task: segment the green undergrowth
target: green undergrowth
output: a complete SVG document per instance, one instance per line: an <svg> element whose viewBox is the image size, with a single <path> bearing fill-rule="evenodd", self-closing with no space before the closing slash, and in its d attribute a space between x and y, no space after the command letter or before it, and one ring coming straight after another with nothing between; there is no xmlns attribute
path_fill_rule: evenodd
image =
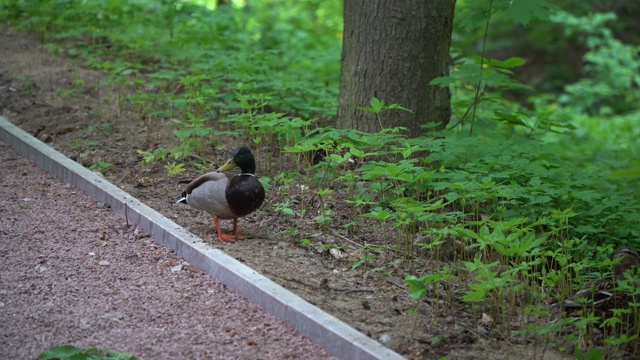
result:
<svg viewBox="0 0 640 360"><path fill-rule="evenodd" d="M340 49L341 21L335 21L335 13L341 10L337 2L311 2L304 4L295 1L255 2L240 10L228 5L213 11L204 6L179 0L145 1L114 0L90 2L75 0L36 1L20 0L2 2L4 19L19 28L39 33L51 51L76 58L79 65L103 70L110 75L109 81L131 87L138 95L123 97L120 101L138 104L138 110L154 115L158 107L174 116L181 117L190 114L197 117L237 105L236 94L261 95L271 106L306 115L317 113L334 114L337 103L337 89Z"/></svg>
<svg viewBox="0 0 640 360"><path fill-rule="evenodd" d="M640 170L639 113L631 108L638 94L631 94L616 108L608 97L598 112L589 111L601 96L595 90L580 98L580 91L608 74L601 47L594 47L588 64L592 77L568 87L565 96L534 94L525 105L506 100L503 93L532 89L512 79L513 70L524 64L523 58L489 59L483 55L464 56L454 49L451 76L436 79L433 84L452 88L453 117L447 131L409 138L403 128L387 128L372 134L326 126L337 106L341 20L339 1L253 1L245 8L224 7L214 11L184 1L23 1L1 1L5 23L41 34L50 50L75 59L78 65L101 69L107 76L96 90L104 92L117 113L128 111L138 112L145 127L172 123L177 145L139 149L142 167L162 162L169 176L208 165L201 155L226 136L249 145L256 152L261 180L277 198L267 204L283 222L309 221L315 225L312 239L294 226L289 232L302 247L356 249L348 258L352 271L392 273L391 268L402 271L411 296L427 303L445 318L463 301L491 335L501 339L536 337L563 349L576 341L573 334L560 338L555 336L564 324L547 306L569 295L592 279L610 276L610 256L622 245L640 248ZM403 107L374 98L363 110L381 117ZM636 333L614 334L606 339L613 345L633 343ZM634 90L627 82L611 80L603 83L621 93ZM558 23L572 22L571 31L588 31L576 25L577 20L566 15L553 18ZM539 13L535 9L519 9L520 21ZM496 1L497 11L514 11L505 1ZM613 44L624 49L619 63L632 62L624 45ZM481 26L481 19L461 24L472 30ZM579 331L589 331L589 319L582 319ZM606 39L608 35L589 32L584 35ZM338 201L347 204L338 211L332 204ZM112 164L96 162L95 168L107 168ZM73 82L81 92L83 83Z"/></svg>

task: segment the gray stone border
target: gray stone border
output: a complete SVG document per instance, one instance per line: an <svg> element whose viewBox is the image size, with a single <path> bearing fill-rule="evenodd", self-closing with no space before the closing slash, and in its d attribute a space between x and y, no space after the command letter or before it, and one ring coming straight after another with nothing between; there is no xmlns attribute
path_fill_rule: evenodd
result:
<svg viewBox="0 0 640 360"><path fill-rule="evenodd" d="M0 115L0 141L13 147L16 151L65 182L75 186L97 201L110 205L111 210L123 216L127 215L129 221L135 224L150 234L156 241L169 248L174 250L191 264L235 290L273 315L291 326L332 355L342 359L403 359L403 357L345 324L341 321L309 303L221 251L211 247L199 238L104 179L28 134Z"/></svg>

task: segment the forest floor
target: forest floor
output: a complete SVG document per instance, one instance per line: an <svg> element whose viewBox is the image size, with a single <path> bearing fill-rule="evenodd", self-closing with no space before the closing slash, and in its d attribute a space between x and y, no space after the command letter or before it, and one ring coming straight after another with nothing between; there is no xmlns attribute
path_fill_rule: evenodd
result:
<svg viewBox="0 0 640 360"><path fill-rule="evenodd" d="M192 168L176 177L169 177L161 162L144 167L137 150L151 150L159 147L170 148L177 143L171 122L147 123L140 114L119 110L113 103L113 93L122 89L99 87L104 74L77 65L72 60L50 54L34 36L5 27L0 29L0 113L21 128L76 161L88 167L98 161L114 164L103 172L108 180L211 244L358 330L410 359L432 358L467 359L560 359L564 356L539 344L517 344L513 341L497 340L483 328L481 319L469 312L465 304L449 300L445 306L411 299L403 282L403 267L391 264L383 271L363 265L352 270L353 257L361 249L336 230L324 230L325 241L341 244L339 253L312 246L305 246L299 241L318 233L317 223L310 219L284 219L269 206L282 200L277 192L270 192L261 210L239 221L239 233L249 235L247 240L224 244L218 242L211 217L176 202L185 186L184 181L203 173ZM225 161L238 139L220 139L221 145L215 148L205 149L204 157L220 164ZM345 204L336 197L330 204L333 214L349 214ZM374 243L381 234L370 232L368 241Z"/></svg>

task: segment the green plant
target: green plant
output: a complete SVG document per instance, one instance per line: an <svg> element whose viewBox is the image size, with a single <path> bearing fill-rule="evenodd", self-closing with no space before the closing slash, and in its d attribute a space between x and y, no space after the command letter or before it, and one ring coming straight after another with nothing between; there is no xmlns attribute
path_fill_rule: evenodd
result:
<svg viewBox="0 0 640 360"><path fill-rule="evenodd" d="M187 113L187 120L180 123L180 127L173 132L179 138L182 143L180 147L175 149L171 152L171 156L176 159L186 159L193 153L201 153L204 145L202 140L213 132L212 128L205 126L206 120L207 119L198 117L190 113Z"/></svg>
<svg viewBox="0 0 640 360"><path fill-rule="evenodd" d="M152 152L140 150L136 151L143 157L142 165L148 165L166 159L169 154L168 150L164 148L157 148Z"/></svg>
<svg viewBox="0 0 640 360"><path fill-rule="evenodd" d="M185 171L184 167L184 163L177 164L174 162L168 162L164 167L167 172L168 176L171 177L178 175L184 172Z"/></svg>
<svg viewBox="0 0 640 360"><path fill-rule="evenodd" d="M376 259L375 255L368 253L363 253L359 258L355 259L353 260L355 260L351 267L351 271L359 268L364 265L370 264L371 263L375 263Z"/></svg>
<svg viewBox="0 0 640 360"><path fill-rule="evenodd" d="M373 97L370 102L371 106L366 108L362 107L356 107L359 109L367 112L374 113L379 124L381 129L386 129L387 120L381 117L382 114L391 110L401 110L409 112L413 112L411 110L404 107L398 104L392 104L388 106L385 106L384 100L380 100L375 97Z"/></svg>
<svg viewBox="0 0 640 360"><path fill-rule="evenodd" d="M311 245L311 240L307 238L304 238L300 240L300 246L305 247L307 247Z"/></svg>
<svg viewBox="0 0 640 360"><path fill-rule="evenodd" d="M55 346L48 349L38 356L38 360L133 360L137 358L133 355L113 350L100 350L96 348L92 348L85 350L83 350L72 345L63 345L59 346Z"/></svg>
<svg viewBox="0 0 640 360"><path fill-rule="evenodd" d="M511 105L499 96L498 92L505 90L530 90L530 87L512 78L513 73L510 69L524 65L525 59L517 57L512 57L505 60L490 59L486 58L487 47L489 43L489 36L490 24L497 17L504 16L522 25L526 25L534 19L548 19L553 12L557 11L558 7L546 1L529 2L521 1L515 2L503 0L475 1L466 2L458 9L461 20L459 25L465 32L471 32L477 29L481 29L481 51L479 55L459 56L450 76L438 77L429 84L444 87L458 86L460 91L452 91L457 98L452 101L460 110L453 115L458 118L451 128L459 125L462 129L469 122L469 136L473 134L474 126L478 120L487 121L483 118L486 113L479 105L488 106L488 115L510 126L522 126L529 127L533 124L524 118L523 110ZM472 94L463 89L473 89Z"/></svg>
<svg viewBox="0 0 640 360"><path fill-rule="evenodd" d="M295 211L291 208L290 201L289 199L285 199L285 201L277 203L273 205L275 211L283 214L291 216L296 216Z"/></svg>
<svg viewBox="0 0 640 360"><path fill-rule="evenodd" d="M96 133L102 136L108 137L111 133L112 125L108 123L105 122L97 126L93 123L89 125L87 129L87 133L92 134Z"/></svg>
<svg viewBox="0 0 640 360"><path fill-rule="evenodd" d="M320 201L320 205L318 208L318 216L313 219L326 229L330 225L332 218L331 219L332 212L330 208L328 207L323 199L332 193L332 190L328 189L319 189L316 193Z"/></svg>
<svg viewBox="0 0 640 360"><path fill-rule="evenodd" d="M95 171L102 173L103 173L108 169L114 166L112 163L107 162L98 160L93 164L89 167L90 170Z"/></svg>
<svg viewBox="0 0 640 360"><path fill-rule="evenodd" d="M576 347L574 351L574 356L575 356L577 360L599 360L604 359L603 349L599 348L595 348L588 351L587 354L583 354L579 347Z"/></svg>

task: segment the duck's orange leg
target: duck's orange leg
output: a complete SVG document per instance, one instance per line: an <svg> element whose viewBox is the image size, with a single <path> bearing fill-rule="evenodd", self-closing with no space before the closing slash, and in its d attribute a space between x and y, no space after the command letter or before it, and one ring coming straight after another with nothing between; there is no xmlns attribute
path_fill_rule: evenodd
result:
<svg viewBox="0 0 640 360"><path fill-rule="evenodd" d="M214 223L215 223L219 241L224 242L234 242L239 239L241 240L245 238L244 237L237 234L237 218L234 219L234 224L232 234L224 234L221 229L219 225L219 221L217 217L218 216L214 216Z"/></svg>
<svg viewBox="0 0 640 360"><path fill-rule="evenodd" d="M237 228L238 219L236 218L234 218L234 224L232 234L235 238L236 239L240 240L244 240L245 238L245 237L238 234L237 233Z"/></svg>

